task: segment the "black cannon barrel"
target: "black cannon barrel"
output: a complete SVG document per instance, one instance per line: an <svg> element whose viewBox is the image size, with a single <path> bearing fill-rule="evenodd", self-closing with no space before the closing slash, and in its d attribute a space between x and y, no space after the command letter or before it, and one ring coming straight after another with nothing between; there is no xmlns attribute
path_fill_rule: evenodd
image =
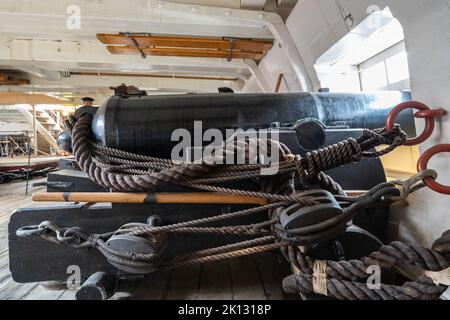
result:
<svg viewBox="0 0 450 320"><path fill-rule="evenodd" d="M316 118L328 126L346 126L352 128L382 128L388 112L399 103L410 100L410 94L406 92L380 92L372 94L312 93L262 94L214 94L145 96L137 98L124 98L116 96L110 98L101 106L94 117L93 130L96 139L107 146L137 153L165 157L169 155L172 148L177 142L171 142L172 131L181 128L193 131L195 121L202 121L202 130L214 128L224 131L226 129L267 129L274 123L291 124L305 118ZM397 120L410 135L415 133L412 111L402 113Z"/></svg>

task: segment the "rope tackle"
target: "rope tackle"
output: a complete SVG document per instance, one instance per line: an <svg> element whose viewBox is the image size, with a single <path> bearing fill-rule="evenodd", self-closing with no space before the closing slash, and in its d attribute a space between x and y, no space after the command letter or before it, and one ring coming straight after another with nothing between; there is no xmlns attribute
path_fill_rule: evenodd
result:
<svg viewBox="0 0 450 320"><path fill-rule="evenodd" d="M287 292L315 293L342 300L438 299L450 284L446 279L450 271L450 229L428 249L420 246L394 242L361 259L346 261L320 261L308 256L308 248L333 239L345 232L362 209L388 205L405 199L411 194L427 186L444 194L448 187L438 185L435 181L438 177L437 172L427 168L427 162L436 153L449 151L448 147L435 149L425 153L419 162L419 173L406 180L385 182L357 196L350 196L325 172L336 167L386 155L402 145L410 145L422 139L409 140L400 127L393 122L400 111L413 106L422 112L418 117L425 117L430 127L435 115L424 113L430 109L415 103L398 106L388 118L386 128L372 130L364 129L359 139L350 138L322 149L312 151L303 156L292 154L284 144L277 143L274 151L272 141L262 141L273 152L279 153L278 172L271 176L260 175L266 164L226 165L219 161L197 163L179 162L136 154L103 146L90 140L92 115L85 113L77 119L71 118L65 122L66 131L72 138L72 148L77 163L93 182L119 193L143 193L142 201L159 187L166 185L182 186L202 192L197 199L205 199L214 195L216 201L230 201L233 196L257 207L169 225L154 223L132 223L104 234L88 234L77 226L62 227L50 221L18 229L15 234L19 237L39 236L49 241L78 249L96 248L111 264L123 270L141 274L183 267L194 264L221 260L279 249L296 272L283 280L283 288ZM241 241L169 258L165 257L168 235L177 234L226 234L245 238ZM398 268L402 263L421 268L426 272L418 280L401 285L381 284L375 288L369 287L365 281L370 277L370 268L375 266L384 270ZM151 252L132 252L113 245L116 236L138 237L146 242ZM223 182L233 182L242 180L257 180L262 188L258 191L234 189L221 186ZM238 217L252 216L264 217L261 222L243 225L216 225ZM240 140L234 142L232 150L241 149L248 157L250 141ZM222 160L230 150L226 149L212 160ZM298 191L293 187L296 178L304 190ZM383 145L384 149L374 149Z"/></svg>

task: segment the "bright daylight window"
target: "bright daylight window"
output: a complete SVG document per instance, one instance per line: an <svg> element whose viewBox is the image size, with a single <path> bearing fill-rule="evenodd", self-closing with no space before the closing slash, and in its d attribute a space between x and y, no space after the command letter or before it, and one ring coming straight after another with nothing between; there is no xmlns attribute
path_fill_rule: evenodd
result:
<svg viewBox="0 0 450 320"><path fill-rule="evenodd" d="M373 13L368 16L316 60L315 69L322 88L328 88L333 92L352 92L386 90L402 91L410 89L408 65L408 59L405 46L403 29L400 23L392 14L388 6L382 10ZM377 18L381 23L376 27L370 22Z"/></svg>
<svg viewBox="0 0 450 320"><path fill-rule="evenodd" d="M410 90L408 62L404 42L402 42L394 46L373 57L359 65L361 86L363 91L388 90Z"/></svg>
<svg viewBox="0 0 450 320"><path fill-rule="evenodd" d="M388 72L388 78L389 84L393 84L403 80L409 79L409 73L407 55L405 50L399 53L386 60L386 69Z"/></svg>
<svg viewBox="0 0 450 320"><path fill-rule="evenodd" d="M387 86L388 82L387 81L386 68L384 62L380 62L367 68L361 72L361 80L362 86L364 91L371 91L381 89Z"/></svg>

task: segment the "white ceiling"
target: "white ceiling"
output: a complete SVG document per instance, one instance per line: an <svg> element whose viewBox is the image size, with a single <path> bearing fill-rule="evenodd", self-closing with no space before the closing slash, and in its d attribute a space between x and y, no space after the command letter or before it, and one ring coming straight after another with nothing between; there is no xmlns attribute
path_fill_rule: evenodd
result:
<svg viewBox="0 0 450 320"><path fill-rule="evenodd" d="M73 0L1 0L0 5L0 65L23 72L23 76L30 79L31 83L27 86L0 86L0 91L32 91L62 93L66 96L93 95L99 100L110 94L109 86L116 86L124 82L138 86L142 89L157 92L216 92L218 87L227 86L239 90L252 74L246 62L241 60L227 61L223 59L163 57L152 56L142 59L139 55L133 56L111 55L96 38L96 33L143 32L162 34L251 38L273 39L272 34L264 22L263 16L257 11L245 11L240 8L259 10L275 5L277 1L241 0L199 0L177 1L129 0L76 0L80 14L80 27L74 29L66 24L73 12ZM65 70L73 72L116 73L142 74L146 76L136 77L78 75L67 78L61 77L60 72ZM192 80L173 78L148 78L148 74L230 78L237 80ZM229 8L222 8L225 4Z"/></svg>

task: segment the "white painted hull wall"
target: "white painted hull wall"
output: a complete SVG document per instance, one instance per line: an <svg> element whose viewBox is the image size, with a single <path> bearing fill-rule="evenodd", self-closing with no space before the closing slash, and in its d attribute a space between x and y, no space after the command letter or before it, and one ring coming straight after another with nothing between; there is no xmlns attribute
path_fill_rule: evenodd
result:
<svg viewBox="0 0 450 320"><path fill-rule="evenodd" d="M369 6L376 5L383 9L388 6L393 14L400 22L404 28L406 48L408 53L411 87L413 99L424 102L432 107L442 107L450 112L450 0L391 0L387 1L373 0L340 0L347 14L351 13L357 25L368 16L367 10ZM334 0L300 0L289 17L286 24L304 61L315 89L319 89L320 85L313 65L320 56L348 33L347 27ZM428 189L424 189L411 196L406 204L396 205L392 211L389 233L391 239L401 239L407 241L416 241L424 245L429 245L446 230L450 228L450 198L436 193ZM281 91L296 91L300 90L293 71L282 50L275 45L273 49L260 64L260 69L270 86L274 89L279 73L285 74ZM422 152L432 146L441 143L450 143L450 121L448 115L439 121L433 137L420 147ZM450 162L447 154L441 154L430 161L430 167L437 170L439 174L439 182L450 185ZM252 78L244 88L243 92L259 92L259 87ZM418 119L416 123L418 132L423 129L424 123Z"/></svg>

